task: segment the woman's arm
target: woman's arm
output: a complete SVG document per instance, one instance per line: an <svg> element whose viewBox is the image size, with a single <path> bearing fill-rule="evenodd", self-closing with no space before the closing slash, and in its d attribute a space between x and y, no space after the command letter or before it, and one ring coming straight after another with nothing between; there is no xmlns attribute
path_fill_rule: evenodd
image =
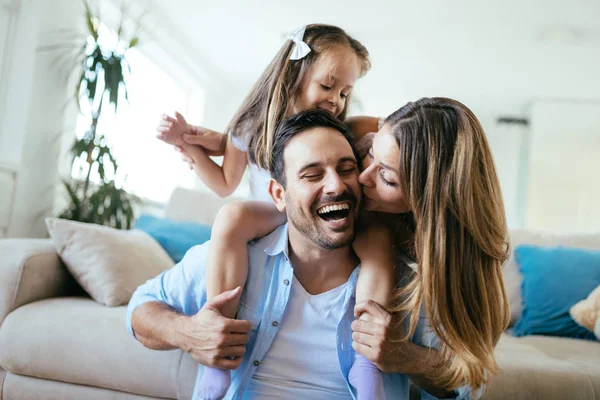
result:
<svg viewBox="0 0 600 400"><path fill-rule="evenodd" d="M237 188L240 182L247 164L247 154L239 150L228 140L226 146L222 167L218 165L198 146L185 143L181 146L184 152L193 159L193 168L199 178L212 190L221 197L227 197Z"/></svg>

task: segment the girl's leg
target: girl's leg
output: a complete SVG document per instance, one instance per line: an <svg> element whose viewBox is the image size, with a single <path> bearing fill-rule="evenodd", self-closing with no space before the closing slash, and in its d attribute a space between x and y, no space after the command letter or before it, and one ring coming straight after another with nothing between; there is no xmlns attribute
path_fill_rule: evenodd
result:
<svg viewBox="0 0 600 400"><path fill-rule="evenodd" d="M248 273L248 250L247 243L256 238L264 236L286 221L273 205L257 202L241 202L226 205L219 211L213 228L207 265L206 281L207 285L207 296L209 300L217 295L226 291L245 286ZM201 379L197 381L194 393L206 400L217 400L224 396L229 388L231 382L230 371L213 368L205 367ZM235 302L222 309L223 316L234 319L240 303Z"/></svg>
<svg viewBox="0 0 600 400"><path fill-rule="evenodd" d="M393 263L374 263L366 262L361 264L361 268L357 284L356 295L356 299L357 303L366 300L372 300L386 307L388 303L395 285L395 276ZM372 362L362 355L357 354L355 361L349 372L349 382L357 389L358 400L376 400L384 398L382 373ZM367 314L363 314L358 318L368 321L370 316Z"/></svg>

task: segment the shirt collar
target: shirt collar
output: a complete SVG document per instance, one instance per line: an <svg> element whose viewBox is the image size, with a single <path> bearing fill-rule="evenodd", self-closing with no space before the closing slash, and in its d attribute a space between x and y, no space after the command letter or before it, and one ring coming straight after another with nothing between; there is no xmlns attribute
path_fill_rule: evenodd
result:
<svg viewBox="0 0 600 400"><path fill-rule="evenodd" d="M288 236L288 222L278 228L270 234L268 236L268 243L264 251L268 256L274 256L278 255L282 253L289 259L289 255L288 253L289 249ZM349 283L351 287L355 288L360 268L358 267L354 269L349 278Z"/></svg>
<svg viewBox="0 0 600 400"><path fill-rule="evenodd" d="M269 241L264 251L269 256L275 256L279 254L284 253L289 259L288 250L288 222L278 228L269 235Z"/></svg>

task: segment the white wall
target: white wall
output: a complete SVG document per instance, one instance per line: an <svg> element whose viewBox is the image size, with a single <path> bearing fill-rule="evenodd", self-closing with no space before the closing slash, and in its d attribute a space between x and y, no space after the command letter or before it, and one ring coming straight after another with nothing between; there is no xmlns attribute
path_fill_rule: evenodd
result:
<svg viewBox="0 0 600 400"><path fill-rule="evenodd" d="M45 53L37 51L42 46L56 44L64 40L57 34L58 30L75 29L85 33L81 0L63 0L59 2L40 0L10 0L7 7L0 6L0 144L0 164L7 173L0 181L1 203L2 215L11 213L8 237L45 237L46 231L43 220L47 215L57 215L66 205L64 190L60 182L61 178L70 174L70 160L69 149L74 139L77 110L72 100L73 82L66 82L66 76L73 64L62 63L56 52ZM143 37L140 49L183 86L192 99L189 110L190 122L202 123L219 130L224 128L235 107L231 102L231 89L207 63L200 68L197 57L190 57L189 44L177 37L178 29L162 19L162 15L150 12L143 16L148 34ZM103 22L114 29L120 21L120 0L94 3L101 8ZM143 5L132 2L132 15L144 13ZM12 174L13 170L17 172L17 183L12 194ZM6 208L14 194L16 204L11 211ZM204 113L203 104L208 104L208 112ZM0 237L3 228L0 222Z"/></svg>
<svg viewBox="0 0 600 400"><path fill-rule="evenodd" d="M527 144L529 132L529 126L518 124L499 123L495 121L482 121L495 162L503 196L508 226L512 229L524 227L524 201L523 190L526 184L524 175L526 170L527 154Z"/></svg>
<svg viewBox="0 0 600 400"><path fill-rule="evenodd" d="M76 118L74 112L66 108L68 95L74 91L68 89L65 72L58 69L56 54L37 52L43 40L58 28L74 28L72 15L80 13L80 5L77 1L49 2L41 0L12 0L11 15L14 22L9 28L7 44L3 56L2 82L7 83L1 87L0 98L2 121L0 127L0 164L12 165L17 173L17 182L15 190L15 202L7 235L11 237L43 237L47 234L42 217L52 214L55 189L58 182L58 167L64 121ZM0 190L8 190L7 186Z"/></svg>
<svg viewBox="0 0 600 400"><path fill-rule="evenodd" d="M563 101L536 101L533 105L531 115L531 135L528 176L525 228L544 231L583 232L600 232L600 102L561 100Z"/></svg>

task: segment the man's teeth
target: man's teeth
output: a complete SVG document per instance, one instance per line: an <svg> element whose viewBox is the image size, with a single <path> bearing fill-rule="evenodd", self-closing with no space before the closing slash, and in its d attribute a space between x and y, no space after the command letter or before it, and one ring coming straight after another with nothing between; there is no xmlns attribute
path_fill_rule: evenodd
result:
<svg viewBox="0 0 600 400"><path fill-rule="evenodd" d="M348 203L343 203L339 204L329 205L319 209L317 213L321 215L327 213L340 210L349 209L350 207Z"/></svg>

